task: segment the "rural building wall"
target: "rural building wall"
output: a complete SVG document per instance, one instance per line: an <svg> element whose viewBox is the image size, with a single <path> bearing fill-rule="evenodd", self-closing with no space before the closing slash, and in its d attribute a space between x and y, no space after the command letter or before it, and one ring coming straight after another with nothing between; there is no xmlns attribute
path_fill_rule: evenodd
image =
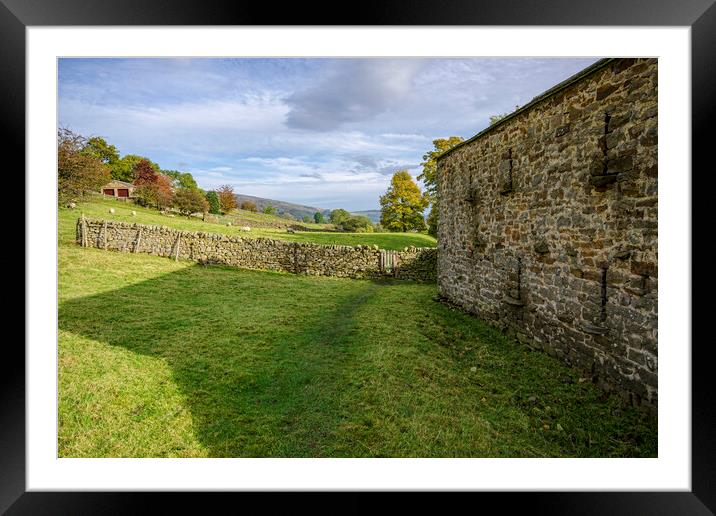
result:
<svg viewBox="0 0 716 516"><path fill-rule="evenodd" d="M534 100L524 108L441 156L438 162L438 288L441 296L511 333L523 341L586 371L592 380L609 390L616 389L635 404L657 409L657 305L658 281L657 250L657 59L608 59L600 62Z"/></svg>
<svg viewBox="0 0 716 516"><path fill-rule="evenodd" d="M310 275L319 275L356 278L374 278L391 277L429 282L434 282L436 278L437 249L409 247L402 251L383 251L374 246L348 246L299 243L263 238L247 238L199 232L182 231L165 227L99 220L81 219L77 223L77 242L84 246L134 253L138 252L208 263L218 263L243 268L279 271Z"/></svg>

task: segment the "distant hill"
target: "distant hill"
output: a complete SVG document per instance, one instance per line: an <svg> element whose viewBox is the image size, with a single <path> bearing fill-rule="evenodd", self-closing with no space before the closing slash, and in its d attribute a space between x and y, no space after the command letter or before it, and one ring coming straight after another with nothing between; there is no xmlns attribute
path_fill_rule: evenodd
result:
<svg viewBox="0 0 716 516"><path fill-rule="evenodd" d="M241 194L235 194L239 207L243 201L250 201L255 203L259 211L263 211L266 206L270 205L276 208L278 214L289 213L299 221L306 215L313 219L315 212L321 212L327 219L330 214L330 210L287 202Z"/></svg>
<svg viewBox="0 0 716 516"><path fill-rule="evenodd" d="M363 211L355 211L350 213L356 215L360 215L368 217L373 223L380 223L381 211L379 210L365 210Z"/></svg>

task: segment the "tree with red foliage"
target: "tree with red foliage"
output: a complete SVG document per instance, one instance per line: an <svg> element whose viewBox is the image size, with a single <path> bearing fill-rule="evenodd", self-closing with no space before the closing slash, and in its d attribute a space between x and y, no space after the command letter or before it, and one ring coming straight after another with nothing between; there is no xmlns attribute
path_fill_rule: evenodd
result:
<svg viewBox="0 0 716 516"><path fill-rule="evenodd" d="M157 207L161 209L171 206L173 202L174 191L171 178L163 174L159 173L156 180L155 187L157 191Z"/></svg>
<svg viewBox="0 0 716 516"><path fill-rule="evenodd" d="M157 172L148 160L142 159L135 165L133 170L134 184L136 187L134 194L139 204L147 206L153 205L160 209L171 206L174 194L171 179L164 175Z"/></svg>
<svg viewBox="0 0 716 516"><path fill-rule="evenodd" d="M152 185L156 183L158 174L154 168L153 168L148 160L142 159L136 163L133 169L133 176L134 180L133 184L136 186Z"/></svg>

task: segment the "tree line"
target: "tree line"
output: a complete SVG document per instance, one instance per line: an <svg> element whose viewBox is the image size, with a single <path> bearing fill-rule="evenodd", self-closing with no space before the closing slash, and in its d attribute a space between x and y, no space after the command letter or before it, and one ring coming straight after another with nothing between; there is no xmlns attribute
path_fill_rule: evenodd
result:
<svg viewBox="0 0 716 516"><path fill-rule="evenodd" d="M103 186L113 179L134 184L133 198L140 205L160 209L175 208L182 214L189 215L196 213L227 213L238 207L232 186L224 185L215 191L205 191L199 187L191 173L164 169L147 157L130 154L121 157L117 148L99 136L85 137L67 128L59 128L58 133L58 202L63 203L73 202L85 198L88 194L99 192ZM241 208L251 211L257 211L254 203L247 201L241 204Z"/></svg>
<svg viewBox="0 0 716 516"><path fill-rule="evenodd" d="M189 172L161 169L159 165L148 158L132 154L120 157L118 149L99 136L87 138L62 127L58 132L58 200L63 203L79 200L91 192L97 192L112 179L133 183L135 201L140 205L164 209L173 207L186 215L197 213L225 214L237 209L258 212L257 204L247 200L238 205L233 188L226 184L213 191L203 191ZM374 225L368 217L352 214L343 209L332 210L328 221L341 230L355 232L387 231L426 231L436 237L438 212L437 183L437 157L464 140L460 136L432 140L434 148L423 156L422 171L418 178L425 186L425 193L421 191L407 170L399 170L394 173L386 193L380 197L381 213L380 224ZM303 222L325 223L322 212L316 212L313 217L303 216ZM278 215L276 208L267 204L262 213ZM296 220L291 214L287 212L280 215L286 219ZM428 206L432 206L426 221L423 215Z"/></svg>

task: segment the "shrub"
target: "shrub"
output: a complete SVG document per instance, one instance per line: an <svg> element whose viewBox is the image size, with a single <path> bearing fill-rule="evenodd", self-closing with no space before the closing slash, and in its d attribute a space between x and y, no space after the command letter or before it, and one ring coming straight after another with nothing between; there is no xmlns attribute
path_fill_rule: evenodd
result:
<svg viewBox="0 0 716 516"><path fill-rule="evenodd" d="M188 216L194 213L200 212L201 213L208 212L209 204L205 197L197 189L189 188L182 188L177 190L174 196L174 206L183 214Z"/></svg>
<svg viewBox="0 0 716 516"><path fill-rule="evenodd" d="M254 212L258 212L258 210L257 206L254 202L246 200L248 201L242 201L240 208L247 211Z"/></svg>
<svg viewBox="0 0 716 516"><path fill-rule="evenodd" d="M374 228L372 222L368 217L362 216L351 216L343 222L338 226L343 230L353 232L373 232Z"/></svg>

